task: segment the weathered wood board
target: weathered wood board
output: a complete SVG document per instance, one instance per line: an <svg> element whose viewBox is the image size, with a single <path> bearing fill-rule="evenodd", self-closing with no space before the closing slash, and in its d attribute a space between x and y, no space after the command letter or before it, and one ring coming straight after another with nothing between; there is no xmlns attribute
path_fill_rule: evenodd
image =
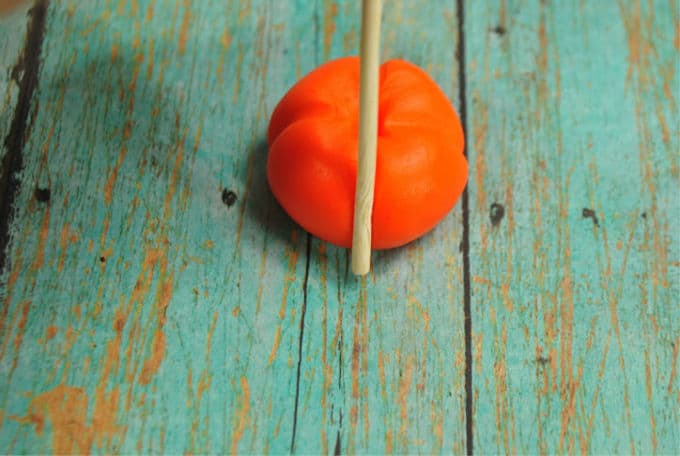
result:
<svg viewBox="0 0 680 456"><path fill-rule="evenodd" d="M373 270L366 280L359 281L349 273L349 252L312 239L307 280L307 300L301 360L299 403L295 449L304 454L333 451L382 453L389 452L460 453L465 451L464 341L462 303L462 270L459 251L462 229L460 208L456 208L434 232L404 249L374 254ZM387 3L383 20L383 59L405 58L426 68L456 103L458 91L458 69L455 58L457 27L456 5L449 1L405 1ZM357 2L324 2L325 33L316 41L324 46L317 56L318 64L330 58L357 53L360 8Z"/></svg>
<svg viewBox="0 0 680 456"><path fill-rule="evenodd" d="M427 68L466 117L471 168L467 214L461 204L428 236L400 250L374 253L373 273L362 281L350 275L348 253L308 236L284 214L268 191L265 173L267 119L277 101L294 81L325 60L357 52L360 10L356 1L307 0L131 0L82 2L51 0L47 14L37 84L31 98L6 264L0 287L0 415L0 448L6 452L397 453L522 452L673 453L680 449L677 365L680 336L678 223L680 219L678 192L680 30L677 3L500 1L496 3L443 0L388 0L384 13L383 59L403 57ZM471 302L472 389L466 393L466 343L464 302ZM0 127L11 122L17 89L2 105ZM0 43L3 60L26 46L22 38ZM27 28L21 20L0 22L0 33ZM474 401L473 416L465 416L467 399ZM471 424L475 443L465 435Z"/></svg>
<svg viewBox="0 0 680 456"><path fill-rule="evenodd" d="M458 251L461 221L454 213L433 234L404 250L376 255L374 276L362 282L347 274L346 252L310 239L284 215L267 190L264 174L265 147L263 140L269 113L280 96L300 76L328 58L356 52L359 13L354 2L217 2L156 1L140 2L50 3L35 119L27 141L8 266L4 284L2 369L9 381L1 389L1 445L10 452L133 451L250 452L326 451L464 451L463 339ZM385 57L401 56L429 68L448 93L456 95L457 69L454 65L455 6L448 2L395 2L385 17ZM37 201L35 188L49 189L49 201ZM429 266L444 272L427 278ZM419 10L436 19L433 23L417 14ZM453 45L439 47L442 35Z"/></svg>
<svg viewBox="0 0 680 456"><path fill-rule="evenodd" d="M5 16L0 16L0 138L5 138L8 134L14 109L18 99L19 87L12 72L21 54L25 39L27 17L25 8L20 9ZM0 164L5 152L5 146L0 142Z"/></svg>
<svg viewBox="0 0 680 456"><path fill-rule="evenodd" d="M469 185L470 204L475 446L481 453L677 453L680 449L680 392L676 373L680 340L680 212L678 162L680 149L678 104L680 77L679 11L677 2L572 2L502 1L492 6L486 2L467 2L465 37L469 58L466 64L469 154L473 169Z"/></svg>
<svg viewBox="0 0 680 456"><path fill-rule="evenodd" d="M45 8L30 8L30 3L13 3L11 7L5 2L0 13L0 28L2 35L0 42L0 93L2 97L0 104L0 175L0 276L4 272L13 205L20 183L18 172L23 166L22 150L32 112L31 105L37 82L37 70L39 63L45 12Z"/></svg>

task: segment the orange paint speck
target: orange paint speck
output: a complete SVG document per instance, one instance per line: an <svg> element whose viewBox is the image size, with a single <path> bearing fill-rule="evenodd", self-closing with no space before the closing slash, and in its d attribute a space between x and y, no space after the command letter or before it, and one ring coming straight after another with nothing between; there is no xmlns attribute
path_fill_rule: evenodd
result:
<svg viewBox="0 0 680 456"><path fill-rule="evenodd" d="M36 256L32 265L32 270L38 270L43 266L44 262L44 256L45 246L49 232L50 210L49 205L45 210L40 229L39 238L39 242L38 247L36 251Z"/></svg>
<svg viewBox="0 0 680 456"><path fill-rule="evenodd" d="M220 42L224 49L227 49L230 45L232 41L232 38L227 28L225 28L220 38Z"/></svg>
<svg viewBox="0 0 680 456"><path fill-rule="evenodd" d="M184 6L185 10L180 31L179 44L179 51L182 55L186 49L186 45L191 17L191 12L189 8L191 3L190 0L184 0Z"/></svg>
<svg viewBox="0 0 680 456"><path fill-rule="evenodd" d="M127 153L127 148L123 145L119 154L118 160L105 185L104 191L105 197L105 202L107 205L111 203L112 199L113 190L117 177L119 171L125 157Z"/></svg>
<svg viewBox="0 0 680 456"><path fill-rule="evenodd" d="M67 223L65 223L60 234L60 248L61 252L58 264L58 271L62 273L65 263L66 249L69 242L72 243L76 242L78 238L77 234L70 231L70 225Z"/></svg>
<svg viewBox="0 0 680 456"><path fill-rule="evenodd" d="M268 363L271 365L275 358L277 353L280 342L281 331L281 327L282 326L278 325L276 331L274 339L274 342L270 354Z"/></svg>
<svg viewBox="0 0 680 456"><path fill-rule="evenodd" d="M250 391L248 382L246 377L241 377L240 381L242 393L239 397L239 404L236 417L235 418L235 427L233 433L231 448L231 453L236 455L239 442L243 435L245 428L248 423L249 419L248 415L250 407Z"/></svg>
<svg viewBox="0 0 680 456"><path fill-rule="evenodd" d="M45 340L50 340L54 338L58 332L58 330L56 326L51 325L46 328L45 336Z"/></svg>
<svg viewBox="0 0 680 456"><path fill-rule="evenodd" d="M18 351L21 346L23 340L24 332L25 327L30 309L31 301L25 301L22 307L22 315L21 319L18 324L16 337L15 338L15 350Z"/></svg>
<svg viewBox="0 0 680 456"><path fill-rule="evenodd" d="M140 377L140 383L144 385L150 383L152 377L156 374L165 355L166 345L165 335L161 328L159 328L155 331L152 349L152 355L144 363Z"/></svg>
<svg viewBox="0 0 680 456"><path fill-rule="evenodd" d="M150 22L153 17L154 7L154 1L152 1L149 5L146 12L145 20L147 23Z"/></svg>
<svg viewBox="0 0 680 456"><path fill-rule="evenodd" d="M88 399L84 389L62 385L36 396L30 403L27 417L16 419L20 422L34 424L38 436L43 432L45 421L49 421L52 431L52 452L58 454L88 453L92 445L92 431L87 425L87 408Z"/></svg>
<svg viewBox="0 0 680 456"><path fill-rule="evenodd" d="M330 49L333 35L336 29L335 22L335 17L337 16L338 12L337 4L333 3L329 4L326 1L324 9L324 28L323 26L324 34L323 44L324 46L324 55L326 60L330 54Z"/></svg>
<svg viewBox="0 0 680 456"><path fill-rule="evenodd" d="M22 263L19 255L17 255L18 258L10 275L7 284L7 288L8 292L3 304L2 308L2 312L0 315L0 333L4 333L5 326L7 317L9 310L9 306L11 299L12 295L11 291L18 278Z"/></svg>
<svg viewBox="0 0 680 456"><path fill-rule="evenodd" d="M41 415L33 413L29 413L26 417L19 417L10 415L8 418L21 424L33 424L35 427L37 435L41 435L44 428L44 417Z"/></svg>

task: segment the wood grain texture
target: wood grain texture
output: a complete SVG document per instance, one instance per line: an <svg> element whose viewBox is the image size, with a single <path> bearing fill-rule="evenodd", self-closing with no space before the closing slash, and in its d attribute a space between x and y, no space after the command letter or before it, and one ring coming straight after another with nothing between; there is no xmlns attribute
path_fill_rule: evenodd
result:
<svg viewBox="0 0 680 456"><path fill-rule="evenodd" d="M12 39L24 43L19 55L15 57L8 75L5 100L7 104L3 112L2 127L4 136L0 148L0 274L5 273L7 247L10 233L9 224L13 214L12 205L20 185L18 173L23 167L23 151L26 135L32 123L33 97L38 83L42 40L44 35L46 11L46 2L42 0L36 2L29 12L24 39L15 27L23 22L18 9L16 14L8 16L8 36ZM6 51L15 47L7 46Z"/></svg>
<svg viewBox="0 0 680 456"><path fill-rule="evenodd" d="M0 139L4 139L8 134L14 110L18 97L19 88L17 82L13 76L12 71L21 53L24 42L27 24L27 19L25 15L25 11L15 11L10 15L4 16L0 16L0 27L2 39L0 39ZM0 164L5 152L4 141L0 141Z"/></svg>
<svg viewBox="0 0 680 456"><path fill-rule="evenodd" d="M349 275L347 252L318 242L299 230L275 203L266 186L264 133L273 105L297 78L328 58L356 52L359 22L355 2L258 1L240 2L164 0L132 1L79 3L53 0L50 5L35 119L27 139L7 274L3 277L0 368L7 381L0 386L0 447L9 452L211 452L278 453L290 451L462 451L464 447L463 350L458 254L460 218L454 213L431 235L403 250L376 255L374 274L362 283ZM456 20L451 2L394 1L385 15L385 56L401 56L427 67L450 95L457 92L453 52ZM35 188L50 188L49 201L36 199ZM443 36L452 47L438 45Z"/></svg>
<svg viewBox="0 0 680 456"><path fill-rule="evenodd" d="M298 78L325 60L358 52L359 4L352 0L100 0L88 2L50 1L39 82L33 95L6 270L0 281L0 383L0 449L6 452L243 453L463 453L466 449L464 298L461 247L464 217L458 206L432 233L402 249L374 253L372 274L361 280L350 275L348 250L332 247L304 233L281 211L266 186L264 133L273 105ZM458 105L458 20L464 18L468 145L471 168L469 226L472 297L475 452L484 453L675 453L680 447L678 361L680 346L678 196L680 11L674 1L567 2L528 0L465 3L466 14L459 18L452 0L389 0L383 15L383 59L403 57L425 68ZM6 56L17 54L25 43L13 40L3 48ZM0 113L11 112L16 89L11 88ZM0 37L26 23L1 22Z"/></svg>
<svg viewBox="0 0 680 456"><path fill-rule="evenodd" d="M656 1L578 2L506 1L491 6L486 2L467 2L466 31L470 161L473 165L470 186L471 209L470 218L474 368L475 448L482 453L677 453L680 448L679 393L677 375L678 349L680 342L680 267L678 183L679 119L678 115L679 17L677 2Z"/></svg>
<svg viewBox="0 0 680 456"><path fill-rule="evenodd" d="M9 266L3 294L1 365L6 382L0 389L2 415L0 446L10 452L185 452L283 452L290 444L304 260L305 238L272 201L264 183L262 138L273 103L301 72L312 68L313 62L305 57L314 44L308 35L314 12L290 2L197 2L160 0L107 2L51 2L37 114L27 145ZM34 199L35 186L51 188L49 203ZM224 189L235 192L237 199L221 196Z"/></svg>
<svg viewBox="0 0 680 456"><path fill-rule="evenodd" d="M299 400L295 449L303 454L340 451L344 453L461 453L465 451L464 348L462 301L462 267L459 250L462 228L460 209L456 208L432 233L402 249L374 252L371 272L363 281L351 275L349 252L312 239L311 245L300 372ZM458 73L455 61L456 27L455 3L448 1L386 1L383 18L383 59L405 58L427 69L454 102L458 87ZM320 61L358 52L359 21L351 19L359 14L359 2L349 1L323 3L321 45L316 58Z"/></svg>

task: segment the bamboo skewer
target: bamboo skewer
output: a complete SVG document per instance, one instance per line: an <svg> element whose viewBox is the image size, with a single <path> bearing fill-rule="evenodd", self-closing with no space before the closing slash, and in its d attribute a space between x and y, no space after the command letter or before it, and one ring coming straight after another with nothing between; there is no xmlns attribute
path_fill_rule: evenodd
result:
<svg viewBox="0 0 680 456"><path fill-rule="evenodd" d="M357 275L365 275L370 271L371 248L371 221L374 195L376 160L378 125L379 61L382 0L362 0L362 23L360 49L360 83L358 164L355 199L352 251L352 272Z"/></svg>

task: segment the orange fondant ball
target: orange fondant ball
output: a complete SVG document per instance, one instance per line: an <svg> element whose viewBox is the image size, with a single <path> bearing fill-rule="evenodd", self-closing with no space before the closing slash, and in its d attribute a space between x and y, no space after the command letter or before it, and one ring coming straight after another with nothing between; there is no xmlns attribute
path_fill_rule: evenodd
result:
<svg viewBox="0 0 680 456"><path fill-rule="evenodd" d="M452 208L461 195L467 180L467 163L463 154L464 138L460 121L446 95L423 70L403 60L390 60L380 67L379 114L375 191L372 221L372 248L379 249L397 247L412 241L432 229ZM352 242L353 212L357 170L359 87L359 58L347 57L326 63L313 71L295 84L282 99L273 112L268 133L269 153L267 167L267 175L273 194L289 215L306 230L318 237L339 246L350 247Z"/></svg>

